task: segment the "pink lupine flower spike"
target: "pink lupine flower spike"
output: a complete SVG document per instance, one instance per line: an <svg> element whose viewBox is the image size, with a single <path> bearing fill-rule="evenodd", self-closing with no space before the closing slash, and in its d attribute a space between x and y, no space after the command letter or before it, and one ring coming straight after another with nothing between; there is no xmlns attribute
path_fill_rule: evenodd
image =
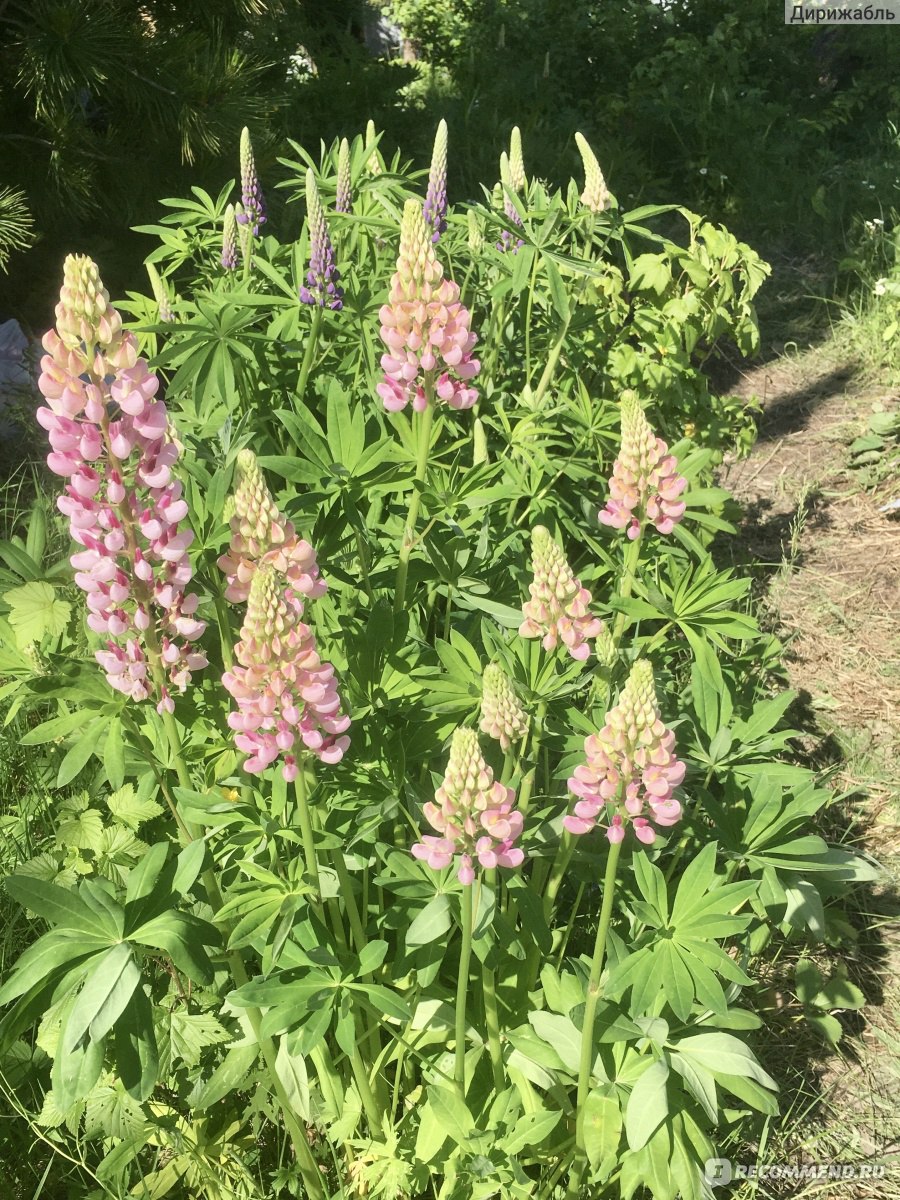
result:
<svg viewBox="0 0 900 1200"><path fill-rule="evenodd" d="M477 336L469 330L470 313L460 302L458 285L444 277L440 262L436 259L432 229L426 223L421 204L412 198L406 202L401 229L400 251L387 303L380 309L381 337L388 350L380 359L385 375L377 390L388 412L402 411L411 402L414 411L423 411L427 404L425 378L432 379L437 399L457 409L472 408L479 393L470 383L480 370L480 362L471 356Z"/></svg>
<svg viewBox="0 0 900 1200"><path fill-rule="evenodd" d="M69 520L71 537L82 548L71 557L76 583L87 593L88 627L107 638L105 648L95 654L112 687L139 702L153 696L160 712L173 712L172 691L184 692L193 672L207 666L206 656L193 646L206 627L197 617L198 595L185 591L193 576L187 553L194 534L182 526L189 511L173 471L180 453L163 400L156 398L159 381L138 353L134 334L123 331L121 319L102 284L96 265L86 256L69 256L64 263L64 281L56 311L57 327L44 335L39 388L48 405L37 410L37 420L48 433L52 449L47 460L50 470L66 479L65 492L56 503Z"/></svg>
<svg viewBox="0 0 900 1200"><path fill-rule="evenodd" d="M457 877L464 886L474 883L476 864L486 869L518 867L524 861L524 852L514 844L522 833L523 815L514 809L515 795L513 790L494 780L492 772L482 756L475 730L460 727L453 735L448 765L442 785L435 794L435 802L427 802L423 807L424 815L439 836L426 835L411 848L413 856L436 870L445 869L459 856Z"/></svg>
<svg viewBox="0 0 900 1200"><path fill-rule="evenodd" d="M622 842L629 822L639 842L650 845L655 841L656 832L653 826L670 827L680 819L682 808L673 793L685 776L685 764L674 755L675 736L661 721L657 704L652 669L648 661L640 660L634 664L617 705L607 714L605 727L585 740L586 762L577 767L568 782L569 790L578 798L571 813L564 818L563 825L571 834L580 835L591 832L604 809L609 815L606 836L613 843Z"/></svg>
<svg viewBox="0 0 900 1200"><path fill-rule="evenodd" d="M574 575L561 548L544 526L536 526L532 533L532 560L533 580L529 587L531 599L523 604L524 620L519 628L519 635L526 638L541 637L544 648L552 652L561 641L574 659L581 661L586 660L590 652L588 640L599 636L604 628L602 622L590 613L591 594Z"/></svg>
<svg viewBox="0 0 900 1200"><path fill-rule="evenodd" d="M235 746L248 756L243 765L249 773L260 773L283 755L282 772L286 781L296 779L299 767L294 753L307 749L326 764L339 762L349 745L349 718L342 712L333 665L321 661L311 629L302 621L304 603L269 562L256 568L250 586L247 609L235 655L238 665L223 675L223 684L238 705L228 716L229 727L235 731Z"/></svg>
<svg viewBox="0 0 900 1200"><path fill-rule="evenodd" d="M238 484L233 497L234 511L230 524L232 534L227 553L218 558L218 565L227 577L226 599L240 604L248 599L254 574L261 565L271 565L295 592L309 599L316 599L325 593L327 586L319 571L315 550L309 542L298 536L292 523L281 514L267 486L255 454L251 449L243 449L238 454L236 463Z"/></svg>
<svg viewBox="0 0 900 1200"><path fill-rule="evenodd" d="M676 458L668 453L668 445L655 435L636 396L632 393L625 393L621 402L622 437L619 455L615 461L610 482L610 499L598 515L599 522L617 529L626 529L629 540L637 539L647 523L654 525L660 534L669 534L684 515L686 504L678 498L687 486L687 480L677 473L678 466Z"/></svg>

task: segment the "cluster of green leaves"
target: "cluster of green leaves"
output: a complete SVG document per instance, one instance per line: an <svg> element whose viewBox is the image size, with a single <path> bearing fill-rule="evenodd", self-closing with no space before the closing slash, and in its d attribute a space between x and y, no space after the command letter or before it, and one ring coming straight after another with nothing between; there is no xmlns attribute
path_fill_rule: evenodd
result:
<svg viewBox="0 0 900 1200"><path fill-rule="evenodd" d="M727 232L672 206L585 213L574 181L563 194L534 181L512 201L522 217L518 254L495 248L507 218L492 195L451 218L437 251L481 334L480 402L473 413L437 409L424 475L417 474L418 422L384 412L374 390L379 379L378 313L396 260L400 211L419 182L396 162L369 169L375 144L358 137L352 146L353 214L329 215L346 301L339 313L300 304L309 230L290 242L265 228L242 272L223 273L217 257L227 193L168 203L151 258L173 300L175 321L160 323L155 301L135 293L130 300L177 426L210 666L178 701L173 724L110 691L95 666L66 562L46 564L39 526L4 544L3 697L28 728L59 802L53 842L9 879L8 892L49 928L24 952L1 990L0 1051L19 1070L21 1103L36 1124L88 1148L100 1193L278 1196L309 1186L303 1160L279 1160L280 1126L300 1123L329 1189L446 1200L563 1195L580 1118L590 1194L704 1197L703 1167L724 1124L745 1132L775 1107L774 1082L753 1055L753 957L775 936L811 944L828 936L847 886L874 876L865 859L810 832L830 796L805 770L778 759L792 733L780 726L790 698L768 696L764 671L780 647L756 625L745 581L715 567L710 543L733 530L711 470L741 429L711 394L698 366L725 335L746 351L756 344L752 298L766 271L759 259ZM228 735L221 677L243 615L225 602L216 561L230 538L224 514L237 451L253 447L285 513L314 545L330 590L306 610L323 657L336 665L353 744L341 763L304 775L313 815L304 833L305 798L274 772L249 782ZM600 834L580 839L566 873L557 877L568 778L638 655L652 661L662 709L688 767L685 820L650 849L626 849L598 1015L586 1046L585 999L607 842ZM437 873L408 853L444 768L446 741L458 725L477 721L485 665L501 662L529 715L529 736L505 757L485 742L485 756L527 805L523 870L480 878L475 888L469 1004L458 1040L461 886L452 870ZM636 389L689 481L687 515L669 539L647 534L634 586L623 587L622 537L596 521L618 442L618 395ZM604 668L545 651L516 633L528 587L528 536L535 523L551 525L593 597L593 611L622 629L617 662ZM285 181L289 202L303 200L302 177L312 164L328 209L334 206L336 146L314 161L297 145ZM404 598L393 593L410 498L418 492L421 509ZM575 1088L584 1056L591 1071L585 1110L576 1113Z"/></svg>

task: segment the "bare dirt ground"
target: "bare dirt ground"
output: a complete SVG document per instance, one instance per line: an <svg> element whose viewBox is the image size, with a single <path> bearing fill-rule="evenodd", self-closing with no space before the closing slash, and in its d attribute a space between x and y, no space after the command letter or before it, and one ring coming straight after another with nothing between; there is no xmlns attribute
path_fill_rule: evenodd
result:
<svg viewBox="0 0 900 1200"><path fill-rule="evenodd" d="M885 866L885 883L863 890L854 900L857 941L836 952L870 1002L863 1012L840 1016L847 1032L837 1053L812 1042L798 1012L794 1025L773 1032L797 1079L793 1095L786 1086L781 1119L759 1161L809 1161L884 1165L883 1178L760 1184L745 1194L762 1198L818 1196L836 1200L896 1200L900 1195L900 927L897 922L900 863L900 512L886 513L880 507L900 496L900 471L889 455L860 471L851 468L851 444L867 431L871 413L900 409L900 392L866 381L835 340L809 351L783 356L747 372L733 392L762 402L759 439L750 457L724 465L721 479L745 510L739 554L751 568L769 625L786 642L788 683L800 693L793 719L806 729L803 751L846 798L834 808L840 836L863 846Z"/></svg>

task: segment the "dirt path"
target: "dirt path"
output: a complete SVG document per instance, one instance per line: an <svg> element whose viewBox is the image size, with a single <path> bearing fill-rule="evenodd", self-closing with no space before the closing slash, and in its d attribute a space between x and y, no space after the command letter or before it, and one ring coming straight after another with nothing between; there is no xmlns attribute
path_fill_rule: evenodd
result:
<svg viewBox="0 0 900 1200"><path fill-rule="evenodd" d="M900 515L880 511L881 506L900 496L899 462L882 455L860 470L851 468L853 440L867 433L872 413L900 409L899 392L863 382L835 341L811 351L780 358L746 373L734 392L763 403L759 441L748 458L725 465L721 478L744 508L740 556L752 571L769 624L788 645L787 674L808 732L805 749L813 763L828 771L834 788L849 794L834 814L844 835L863 845L885 865L890 879L856 899L857 944L843 945L831 961L843 960L870 1003L862 1013L842 1017L847 1033L836 1055L823 1046L817 1055L799 1026L780 1040L789 1056L793 1039L814 1055L797 1054L797 1094L784 1096L781 1125L764 1153L768 1162L804 1161L887 1164L885 1177L864 1182L764 1185L750 1196L815 1196L847 1200L895 1200L900 1194L900 939L896 885L900 871Z"/></svg>

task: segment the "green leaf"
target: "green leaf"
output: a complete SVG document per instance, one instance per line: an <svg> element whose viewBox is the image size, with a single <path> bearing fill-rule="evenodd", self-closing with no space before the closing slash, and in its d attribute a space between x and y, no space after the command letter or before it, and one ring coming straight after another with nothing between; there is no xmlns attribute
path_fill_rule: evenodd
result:
<svg viewBox="0 0 900 1200"><path fill-rule="evenodd" d="M114 718L110 723L104 745L102 757L110 786L116 789L121 789L124 781L125 769L125 761L124 757L125 743L122 722Z"/></svg>
<svg viewBox="0 0 900 1200"><path fill-rule="evenodd" d="M58 1052L54 1059L51 1074L51 1082L55 1098L61 1110L65 1112L78 1100L86 1096L94 1086L99 1078L103 1067L105 1043L102 1039L98 1041L90 1041L67 1053ZM61 1039L65 1037L65 1028L60 1033Z"/></svg>
<svg viewBox="0 0 900 1200"><path fill-rule="evenodd" d="M142 1108L117 1082L103 1084L93 1089L85 1099L84 1136L88 1138L104 1137L119 1139L135 1138L142 1133L148 1123Z"/></svg>
<svg viewBox="0 0 900 1200"><path fill-rule="evenodd" d="M451 926L452 918L449 895L440 892L415 917L406 932L405 940L407 946L412 947L430 944L441 939Z"/></svg>
<svg viewBox="0 0 900 1200"><path fill-rule="evenodd" d="M132 948L128 943L119 943L101 957L86 980L66 1022L65 1036L61 1045L61 1053L68 1054L77 1049L85 1039L95 1042L101 1041L114 1025L128 1004L141 979L140 969L134 959Z"/></svg>
<svg viewBox="0 0 900 1200"><path fill-rule="evenodd" d="M632 289L653 291L660 295L664 292L671 282L672 277L670 268L664 256L646 253L638 256L632 263L629 278L629 285Z"/></svg>
<svg viewBox="0 0 900 1200"><path fill-rule="evenodd" d="M65 786L78 776L94 753L98 751L98 740L94 722L89 722L83 734L68 751L59 766L56 783L56 787L60 788Z"/></svg>
<svg viewBox="0 0 900 1200"><path fill-rule="evenodd" d="M459 1145L463 1146L475 1128L475 1122L465 1103L456 1091L439 1084L433 1084L427 1090L428 1100L436 1117L443 1127L446 1135Z"/></svg>
<svg viewBox="0 0 900 1200"><path fill-rule="evenodd" d="M168 858L169 842L160 842L152 845L147 852L129 872L125 900L126 906L132 905L152 895L160 875Z"/></svg>
<svg viewBox="0 0 900 1200"><path fill-rule="evenodd" d="M194 1066L199 1062L203 1049L211 1045L227 1042L231 1036L212 1013L204 1012L191 1013L183 1009L173 1009L167 1018L171 1066L183 1061L187 1066Z"/></svg>
<svg viewBox="0 0 900 1200"><path fill-rule="evenodd" d="M666 1118L669 1110L667 1088L669 1066L661 1060L652 1063L637 1080L628 1099L625 1115L625 1128L628 1145L631 1150L640 1150Z"/></svg>
<svg viewBox="0 0 900 1200"><path fill-rule="evenodd" d="M405 1001L389 988L374 984L353 985L352 990L362 993L376 1012L382 1013L386 1016L405 1022L412 1020L412 1013Z"/></svg>
<svg viewBox="0 0 900 1200"><path fill-rule="evenodd" d="M6 592L3 598L10 607L9 624L13 627L19 648L24 648L35 642L40 642L46 634L57 636L65 632L71 613L71 604L56 598L56 591L50 584L42 581L34 581Z"/></svg>
<svg viewBox="0 0 900 1200"><path fill-rule="evenodd" d="M297 1054L291 1054L288 1049L286 1039L282 1038L279 1045L275 1065L277 1075L292 1107L305 1122L310 1122L310 1098L308 1076L304 1056Z"/></svg>
<svg viewBox="0 0 900 1200"><path fill-rule="evenodd" d="M722 1074L741 1076L754 1080L762 1086L777 1090L775 1082L762 1068L749 1048L737 1038L728 1033L718 1032L691 1036L681 1040L677 1047L679 1054L689 1055L718 1078Z"/></svg>
<svg viewBox="0 0 900 1200"><path fill-rule="evenodd" d="M176 869L172 883L173 890L183 896L188 894L196 881L202 869L207 846L203 839L198 839L189 843L178 855Z"/></svg>
<svg viewBox="0 0 900 1200"><path fill-rule="evenodd" d="M116 1022L114 1036L115 1060L121 1081L126 1090L134 1099L143 1102L152 1094L159 1073L159 1056L153 1021L153 1007L142 987L138 987L120 1019Z"/></svg>
<svg viewBox="0 0 900 1200"><path fill-rule="evenodd" d="M108 944L106 940L93 938L86 940L73 934L70 929L55 929L39 939L25 950L14 965L13 971L0 990L0 1007L24 994L41 982L48 989L52 988L59 968L94 954Z"/></svg>
<svg viewBox="0 0 900 1200"><path fill-rule="evenodd" d="M623 1119L618 1100L615 1096L607 1095L595 1089L589 1093L585 1103L583 1122L585 1148L591 1166L596 1169L603 1161L617 1154L623 1126Z"/></svg>
<svg viewBox="0 0 900 1200"><path fill-rule="evenodd" d="M507 1153L511 1155L517 1154L526 1147L539 1147L558 1124L562 1116L561 1110L527 1113L517 1118L514 1131L500 1142L500 1147Z"/></svg>
<svg viewBox="0 0 900 1200"><path fill-rule="evenodd" d="M10 895L26 908L44 918L52 925L67 929L97 940L98 944L106 945L119 940L119 929L110 917L102 916L95 912L75 893L35 878L14 875L6 879L5 886Z"/></svg>
<svg viewBox="0 0 900 1200"><path fill-rule="evenodd" d="M579 1069L582 1040L581 1032L568 1017L545 1011L533 1011L528 1014L529 1023L541 1040L553 1048L568 1070L577 1075Z"/></svg>
<svg viewBox="0 0 900 1200"><path fill-rule="evenodd" d="M106 802L111 814L115 820L136 831L140 825L160 815L163 811L163 807L152 799L138 797L133 786L129 784L109 795Z"/></svg>
<svg viewBox="0 0 900 1200"><path fill-rule="evenodd" d="M259 1048L256 1043L234 1046L206 1081L199 1081L187 1098L188 1107L201 1111L210 1108L243 1084L257 1057Z"/></svg>

